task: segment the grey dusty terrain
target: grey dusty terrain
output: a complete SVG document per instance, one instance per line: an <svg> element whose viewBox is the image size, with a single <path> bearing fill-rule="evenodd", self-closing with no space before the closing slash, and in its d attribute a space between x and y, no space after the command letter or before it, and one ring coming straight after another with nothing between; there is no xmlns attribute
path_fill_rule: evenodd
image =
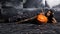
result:
<svg viewBox="0 0 60 34"><path fill-rule="evenodd" d="M43 25L31 24L22 24L10 23L0 23L0 34L60 34L60 23L59 22L55 25L53 25L48 23L45 25L41 24Z"/></svg>

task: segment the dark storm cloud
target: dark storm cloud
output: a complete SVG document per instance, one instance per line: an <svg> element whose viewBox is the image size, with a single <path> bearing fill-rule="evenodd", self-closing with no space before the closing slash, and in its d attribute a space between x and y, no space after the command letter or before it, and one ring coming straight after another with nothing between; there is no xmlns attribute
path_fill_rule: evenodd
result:
<svg viewBox="0 0 60 34"><path fill-rule="evenodd" d="M25 2L23 6L27 8L39 8L43 6L42 2L41 4L42 0L26 0L26 4Z"/></svg>

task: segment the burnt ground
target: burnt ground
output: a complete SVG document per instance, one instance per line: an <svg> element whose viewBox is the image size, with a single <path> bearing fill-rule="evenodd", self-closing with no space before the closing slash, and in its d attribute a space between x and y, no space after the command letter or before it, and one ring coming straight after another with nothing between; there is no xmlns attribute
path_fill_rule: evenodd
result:
<svg viewBox="0 0 60 34"><path fill-rule="evenodd" d="M60 22L59 22L55 25L48 23L44 25L45 24L37 25L39 24L35 24L29 23L31 24L26 23L28 24L23 24L11 23L0 23L0 34L60 34Z"/></svg>

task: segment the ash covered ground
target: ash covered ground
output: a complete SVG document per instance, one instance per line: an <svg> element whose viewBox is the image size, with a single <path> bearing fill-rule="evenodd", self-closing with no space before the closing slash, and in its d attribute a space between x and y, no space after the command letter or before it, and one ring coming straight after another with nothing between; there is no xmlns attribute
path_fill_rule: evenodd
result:
<svg viewBox="0 0 60 34"><path fill-rule="evenodd" d="M41 25L31 24L22 24L10 23L0 23L0 34L60 34L60 23L58 22L59 23L55 25L49 24L49 23L45 25ZM32 23L32 22L31 21L31 23Z"/></svg>

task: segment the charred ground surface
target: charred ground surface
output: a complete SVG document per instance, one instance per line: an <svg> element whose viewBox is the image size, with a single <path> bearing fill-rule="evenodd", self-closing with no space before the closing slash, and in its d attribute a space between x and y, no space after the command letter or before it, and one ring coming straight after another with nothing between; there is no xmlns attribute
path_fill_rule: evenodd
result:
<svg viewBox="0 0 60 34"><path fill-rule="evenodd" d="M42 25L32 24L22 24L10 23L0 23L0 34L60 34L60 23L58 21L58 24L54 25L47 23L46 25Z"/></svg>

